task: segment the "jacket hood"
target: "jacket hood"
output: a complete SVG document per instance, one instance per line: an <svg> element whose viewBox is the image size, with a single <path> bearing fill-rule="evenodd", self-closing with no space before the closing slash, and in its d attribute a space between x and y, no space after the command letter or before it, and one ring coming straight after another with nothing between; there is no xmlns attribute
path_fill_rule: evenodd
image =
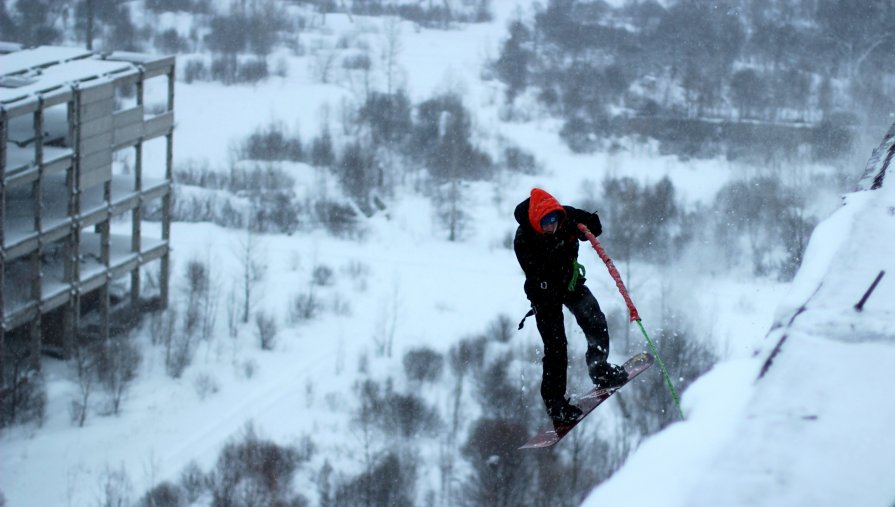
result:
<svg viewBox="0 0 895 507"><path fill-rule="evenodd" d="M562 205L551 195L547 192L539 188L532 188L528 202L527 217L529 225L539 234L544 233L541 227L540 222L546 215L554 211L559 211L565 216L566 212ZM517 214L516 219L521 222L521 217Z"/></svg>

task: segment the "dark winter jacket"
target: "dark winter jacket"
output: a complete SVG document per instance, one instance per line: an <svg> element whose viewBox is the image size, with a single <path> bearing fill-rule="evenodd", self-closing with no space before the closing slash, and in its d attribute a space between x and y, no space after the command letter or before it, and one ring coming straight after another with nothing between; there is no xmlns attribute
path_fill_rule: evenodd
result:
<svg viewBox="0 0 895 507"><path fill-rule="evenodd" d="M575 284L570 287L578 268L577 260L579 248L578 242L586 239L583 233L577 228L577 224L582 223L597 237L602 231L600 220L597 214L580 210L571 206L562 206L548 193L540 189L534 188L529 198L517 205L514 215L519 224L514 241L514 250L526 277L524 288L529 299L535 306L547 302L562 302L563 298L579 284L584 283L584 276L579 276ZM553 210L561 210L565 215L554 235L544 234L540 227L540 220Z"/></svg>

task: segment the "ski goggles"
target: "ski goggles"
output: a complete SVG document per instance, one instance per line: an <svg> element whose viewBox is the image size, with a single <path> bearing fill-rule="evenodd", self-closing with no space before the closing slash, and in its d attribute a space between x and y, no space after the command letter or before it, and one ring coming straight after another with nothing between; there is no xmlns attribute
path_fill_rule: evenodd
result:
<svg viewBox="0 0 895 507"><path fill-rule="evenodd" d="M562 212L558 211L553 211L546 215L540 220L540 224L542 227L555 224L559 222L562 217Z"/></svg>

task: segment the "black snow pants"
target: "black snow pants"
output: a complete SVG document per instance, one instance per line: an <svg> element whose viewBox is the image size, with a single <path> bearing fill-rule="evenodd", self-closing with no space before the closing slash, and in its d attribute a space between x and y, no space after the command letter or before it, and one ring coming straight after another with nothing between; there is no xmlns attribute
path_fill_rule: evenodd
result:
<svg viewBox="0 0 895 507"><path fill-rule="evenodd" d="M547 406L564 400L566 391L568 359L567 354L567 340L565 332L562 305L566 306L576 319L577 323L584 333L587 341L586 361L592 381L596 376L596 366L607 360L609 349L609 337L606 319L596 299L588 288L580 282L574 291L564 294L561 300L541 302L535 306L536 324L544 344L543 371L541 389L542 398Z"/></svg>

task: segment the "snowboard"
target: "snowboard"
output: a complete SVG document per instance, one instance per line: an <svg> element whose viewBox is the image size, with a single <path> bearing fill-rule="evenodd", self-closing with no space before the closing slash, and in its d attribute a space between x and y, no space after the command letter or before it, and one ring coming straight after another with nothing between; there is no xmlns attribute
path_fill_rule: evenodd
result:
<svg viewBox="0 0 895 507"><path fill-rule="evenodd" d="M530 449L551 447L557 443L594 409L638 375L654 364L654 358L651 354L643 352L632 357L622 365L628 374L628 380L617 386L609 388L593 388L582 396L572 399L570 402L582 410L582 416L574 422L566 423L550 422L540 428L538 432L518 449Z"/></svg>

